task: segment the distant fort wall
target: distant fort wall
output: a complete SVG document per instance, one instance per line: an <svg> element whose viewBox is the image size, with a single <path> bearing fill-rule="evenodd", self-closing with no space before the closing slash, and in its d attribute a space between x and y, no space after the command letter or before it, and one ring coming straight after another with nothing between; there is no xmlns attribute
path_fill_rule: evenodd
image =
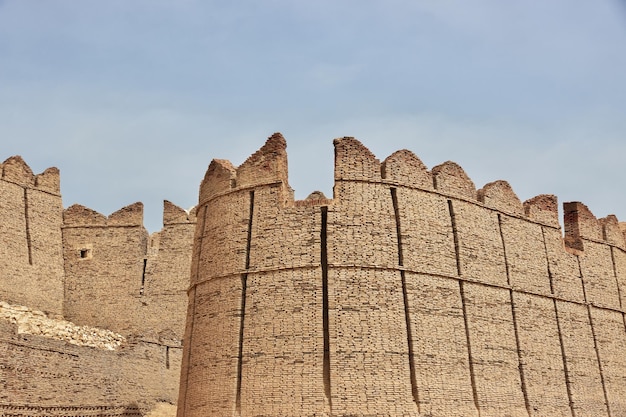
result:
<svg viewBox="0 0 626 417"><path fill-rule="evenodd" d="M62 315L63 307L63 265L61 235L62 204L60 192L59 171L55 168L51 168L38 175L34 175L32 171L20 157L16 156L8 159L0 165L0 239L0 298L14 303L32 306L39 309Z"/></svg>
<svg viewBox="0 0 626 417"><path fill-rule="evenodd" d="M125 207L107 217L78 204L63 210L61 195L59 171L53 167L36 176L20 157L11 157L0 165L0 301L41 311L37 319L26 324L37 327L37 320L65 319L79 325L94 326L120 333L128 338L117 351L75 346L53 338L55 327L47 330L46 336L17 334L13 325L0 315L0 415L142 415L157 401L176 403L179 377L195 218L194 210L189 213L169 202L164 202L163 229L149 236L143 225L143 207L140 202ZM68 332L64 324L56 324L60 335Z"/></svg>
<svg viewBox="0 0 626 417"><path fill-rule="evenodd" d="M381 162L355 138L336 139L334 199L315 193L303 201L296 201L288 184L286 142L278 133L238 168L223 160L213 160L200 187L179 401L178 416L477 416L613 416L626 414L626 246L622 224L613 216L598 220L581 202L564 204L564 238L559 225L556 197L545 194L521 203L507 182L495 181L478 190L460 166L447 162L428 170L411 151L398 151Z"/></svg>
<svg viewBox="0 0 626 417"><path fill-rule="evenodd" d="M63 211L63 238L65 278L64 317L78 324L88 324L113 330L125 334L156 336L164 332L169 339L182 340L186 303L195 218L166 200L164 204L164 225L161 231L149 236L143 225L143 204L137 203L123 208L107 217L82 206L74 205Z"/></svg>

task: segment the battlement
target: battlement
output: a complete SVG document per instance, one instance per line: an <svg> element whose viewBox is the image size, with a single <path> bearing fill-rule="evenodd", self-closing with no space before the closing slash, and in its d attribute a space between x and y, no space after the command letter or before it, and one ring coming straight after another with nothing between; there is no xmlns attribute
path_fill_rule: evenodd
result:
<svg viewBox="0 0 626 417"><path fill-rule="evenodd" d="M333 199L314 191L303 201L294 201L288 182L286 144L281 134L275 134L238 168L226 160L212 160L200 188L179 401L178 417L210 416L429 416L433 417L615 415L626 412L626 391L622 383L626 366L626 268L625 225L612 215L598 220L582 202L564 204L564 232L559 223L557 196L542 194L522 202L508 182L499 180L477 187L461 166L449 160L429 170L413 152L401 149L382 161L353 136L334 139L335 157Z"/></svg>
<svg viewBox="0 0 626 417"><path fill-rule="evenodd" d="M335 204L345 198L339 186L342 182L355 181L373 184L377 183L417 189L469 202L504 213L560 229L557 198L553 195L540 195L522 202L507 181L497 180L489 183L477 190L474 183L461 166L451 161L446 161L429 170L415 154L408 150L400 150L387 157L382 163L370 150L354 137L342 137L334 140L335 156L334 176L335 182L333 200L314 193L305 200L294 202L293 193L288 183L286 141L280 133L274 133L262 147L237 168L228 160L215 159L211 162L200 187L200 203L230 192L271 184L281 184L285 192L280 195L282 206L302 206ZM583 203L575 202L564 204L564 245L577 254L584 250L582 240L586 239L609 242L619 247L626 247L624 228L613 214L600 222Z"/></svg>
<svg viewBox="0 0 626 417"><path fill-rule="evenodd" d="M276 183L281 183L288 189L287 165L286 142L281 133L276 133L269 137L265 144L236 169L230 161L215 159L211 162L204 178L200 186L200 194L199 198L200 204L216 196L233 190L246 189L265 184Z"/></svg>
<svg viewBox="0 0 626 417"><path fill-rule="evenodd" d="M12 156L0 164L0 178L5 181L14 183L23 187L28 188L37 189L51 194L60 195L60 175L59 170L55 167L48 168L42 173L35 175L31 169L20 156Z"/></svg>

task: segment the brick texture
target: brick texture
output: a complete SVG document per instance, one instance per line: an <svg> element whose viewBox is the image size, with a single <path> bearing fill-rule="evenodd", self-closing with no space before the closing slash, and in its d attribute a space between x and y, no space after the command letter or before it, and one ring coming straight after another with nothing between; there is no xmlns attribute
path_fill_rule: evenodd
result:
<svg viewBox="0 0 626 417"><path fill-rule="evenodd" d="M354 137L335 139L335 183L332 200L317 192L304 201L295 201L287 180L286 142L277 133L239 168L224 160L213 160L200 188L198 212L204 214L196 232L178 416L206 416L483 416L625 416L626 364L623 353L626 346L626 258L623 225L613 216L597 220L582 203L566 203L564 237L559 224L556 196L541 195L522 203L505 180L492 182L478 190L461 167L450 161L428 170L414 153L402 149L381 162Z"/></svg>

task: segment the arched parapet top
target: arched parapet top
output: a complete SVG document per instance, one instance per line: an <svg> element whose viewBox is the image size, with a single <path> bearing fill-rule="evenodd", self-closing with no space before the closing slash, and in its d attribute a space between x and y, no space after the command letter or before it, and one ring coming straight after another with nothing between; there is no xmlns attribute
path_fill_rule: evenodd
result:
<svg viewBox="0 0 626 417"><path fill-rule="evenodd" d="M143 203L137 202L130 205L124 207L120 209L108 216L107 221L107 226L143 226Z"/></svg>
<svg viewBox="0 0 626 417"><path fill-rule="evenodd" d="M176 205L167 200L164 200L163 217L163 225L179 224L190 223L195 223L195 218L192 218L191 213L190 213Z"/></svg>
<svg viewBox="0 0 626 417"><path fill-rule="evenodd" d="M0 164L0 178L27 188L33 188L41 190L48 193L60 196L60 173L57 167L51 167L47 169L42 173L35 175L29 165L25 162L21 156L17 155L9 158Z"/></svg>
<svg viewBox="0 0 626 417"><path fill-rule="evenodd" d="M94 210L78 204L74 204L63 211L63 225L72 227L81 226L106 226L107 220L106 216L99 213Z"/></svg>
<svg viewBox="0 0 626 417"><path fill-rule="evenodd" d="M286 142L281 133L274 133L259 150L252 155L241 165L237 169L236 187L247 187L274 182L282 181L286 185L288 185L288 168L286 148Z"/></svg>
<svg viewBox="0 0 626 417"><path fill-rule="evenodd" d="M248 188L265 184L283 182L285 191L291 192L288 183L288 168L286 148L286 141L280 133L274 133L259 150L252 155L236 169L229 160L214 159L211 163L200 186L199 200L201 203L209 200L217 196L239 188Z"/></svg>
<svg viewBox="0 0 626 417"><path fill-rule="evenodd" d="M447 161L434 167L431 171L433 179L434 188L439 191L453 195L459 196L473 200L476 200L476 189L474 183L459 165L451 161Z"/></svg>
<svg viewBox="0 0 626 417"><path fill-rule="evenodd" d="M408 150L400 150L387 157L383 163L381 169L382 178L403 185L429 190L433 190L433 182L431 174L421 160L412 152Z"/></svg>
<svg viewBox="0 0 626 417"><path fill-rule="evenodd" d="M309 194L306 199L302 200L295 201L295 206L298 207L319 206L332 204L333 199L328 199L323 192L319 191L315 191Z"/></svg>
<svg viewBox="0 0 626 417"><path fill-rule="evenodd" d="M60 195L60 172L56 167L52 167L47 169L42 173L35 176L35 187L44 191L54 194Z"/></svg>
<svg viewBox="0 0 626 417"><path fill-rule="evenodd" d="M35 177L31 169L19 155L15 155L5 160L2 165L2 178L6 180L20 185L26 187L35 187Z"/></svg>
<svg viewBox="0 0 626 417"><path fill-rule="evenodd" d="M620 227L620 223L615 215L609 215L609 216L599 219L599 222L602 228L603 237L605 241L613 245L617 246L621 248L626 248L626 244L625 240L624 235Z"/></svg>
<svg viewBox="0 0 626 417"><path fill-rule="evenodd" d="M229 160L213 159L208 168L200 187L200 201L205 201L215 196L226 192L232 188L235 184L237 173L235 168Z"/></svg>
<svg viewBox="0 0 626 417"><path fill-rule="evenodd" d="M194 223L198 222L197 221L197 206L192 206L188 211L188 216L189 222Z"/></svg>
<svg viewBox="0 0 626 417"><path fill-rule="evenodd" d="M371 151L367 148L359 141L352 137L337 138L333 141L335 152L335 160L334 175L335 181L346 180L360 180L380 182L382 177L381 174L381 166L380 162Z"/></svg>
<svg viewBox="0 0 626 417"><path fill-rule="evenodd" d="M558 207L558 201L556 195L542 194L525 201L523 204L525 214L529 219L550 225L559 228Z"/></svg>
<svg viewBox="0 0 626 417"><path fill-rule="evenodd" d="M570 248L582 251L584 251L583 238L595 240L603 240L603 235L600 223L587 206L579 202L568 202L564 204L564 217L565 245Z"/></svg>
<svg viewBox="0 0 626 417"><path fill-rule="evenodd" d="M508 182L503 180L498 180L487 184L481 189L477 191L478 200L487 206L503 212L520 215L524 215L524 207Z"/></svg>

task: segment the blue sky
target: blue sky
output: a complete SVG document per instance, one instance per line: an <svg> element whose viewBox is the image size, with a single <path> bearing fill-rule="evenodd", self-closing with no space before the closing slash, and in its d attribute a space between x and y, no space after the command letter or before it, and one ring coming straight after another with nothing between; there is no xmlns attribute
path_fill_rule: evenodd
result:
<svg viewBox="0 0 626 417"><path fill-rule="evenodd" d="M333 137L356 136L382 160L397 149L410 148L429 168L449 159L459 163L479 187L498 179L508 180L522 201L542 193L556 194L560 201L583 201L599 218L611 213L626 221L625 171L626 145L626 0L519 0L402 0L230 1L196 0L0 0L0 161L20 153L36 173L55 165L61 170L64 206L81 203L106 215L138 200L145 204L145 223L150 232L160 229L163 198L187 209L196 203L199 184L212 158L230 159L237 166L275 131L282 132L288 143L291 184L299 199L318 189L332 196Z"/></svg>

